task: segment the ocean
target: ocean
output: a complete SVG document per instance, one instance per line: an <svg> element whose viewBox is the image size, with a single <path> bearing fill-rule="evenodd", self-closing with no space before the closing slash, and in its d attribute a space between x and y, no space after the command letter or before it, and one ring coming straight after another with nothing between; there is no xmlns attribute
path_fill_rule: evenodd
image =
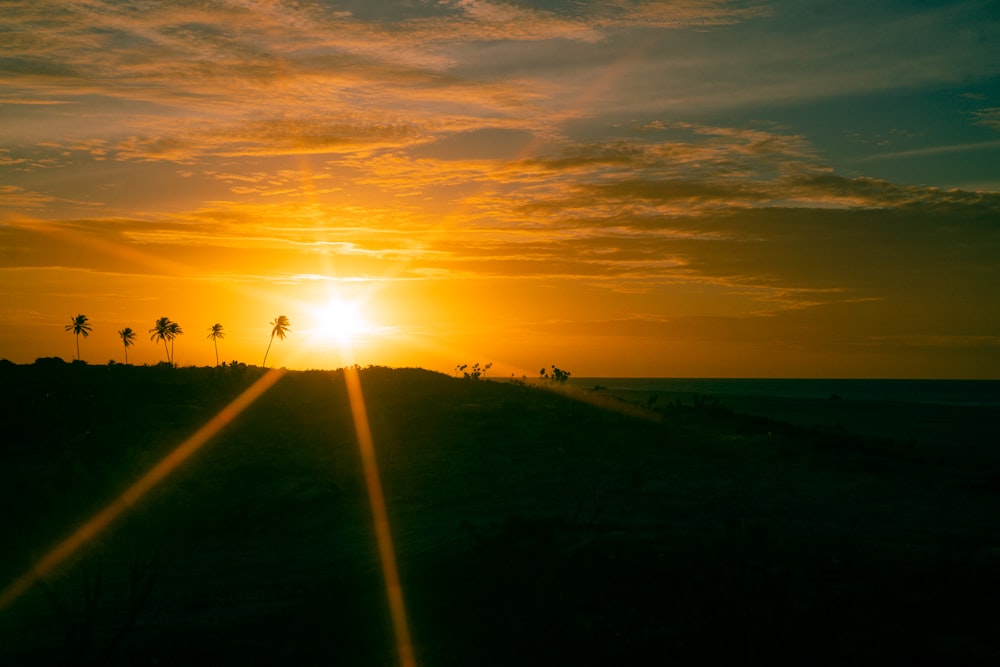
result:
<svg viewBox="0 0 1000 667"><path fill-rule="evenodd" d="M1000 443L1000 380L773 379L645 378L571 378L568 383L582 389L592 389L598 385L608 392L637 392L636 401L644 402L655 396L657 406L679 402L691 406L695 395L717 398L722 405L736 412L757 415L804 426L845 429L858 433L900 440L910 439L952 445L975 443L987 445Z"/></svg>
<svg viewBox="0 0 1000 667"><path fill-rule="evenodd" d="M723 399L727 396L741 396L814 399L820 398L946 405L1000 406L1000 380L935 380L881 379L727 379L705 378L571 378L568 383L581 388L592 388L597 385L610 389L670 394L696 394L714 396Z"/></svg>

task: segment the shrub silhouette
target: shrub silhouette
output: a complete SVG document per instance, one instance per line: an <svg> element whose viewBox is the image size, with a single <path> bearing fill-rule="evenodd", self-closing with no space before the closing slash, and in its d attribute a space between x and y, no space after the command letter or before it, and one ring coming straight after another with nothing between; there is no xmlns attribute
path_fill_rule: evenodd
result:
<svg viewBox="0 0 1000 667"><path fill-rule="evenodd" d="M464 379L473 380L478 380L482 377L485 377L486 373L492 366L492 362L488 363L484 366L481 366L477 361L471 368L471 370L467 364L462 364L456 367L456 372L462 372Z"/></svg>
<svg viewBox="0 0 1000 667"><path fill-rule="evenodd" d="M562 384L567 381L571 374L570 372L559 368L554 365L551 366L552 372L552 376L549 375L544 367L540 370L540 375L542 379L545 379L555 383Z"/></svg>

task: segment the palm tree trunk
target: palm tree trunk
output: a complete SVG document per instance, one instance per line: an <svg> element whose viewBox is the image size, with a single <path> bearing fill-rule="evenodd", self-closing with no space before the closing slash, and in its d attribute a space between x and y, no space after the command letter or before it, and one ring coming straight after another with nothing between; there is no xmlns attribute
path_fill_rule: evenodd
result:
<svg viewBox="0 0 1000 667"><path fill-rule="evenodd" d="M127 349L127 345L124 346L125 360L125 365L128 365Z"/></svg>
<svg viewBox="0 0 1000 667"><path fill-rule="evenodd" d="M170 356L170 352L168 347L167 346L167 340L164 338L163 340L167 357L168 364L172 364Z"/></svg>
<svg viewBox="0 0 1000 667"><path fill-rule="evenodd" d="M79 333L76 333L76 353L77 351L76 359L79 360L80 358L79 337Z"/></svg>
<svg viewBox="0 0 1000 667"><path fill-rule="evenodd" d="M216 366L220 365L219 364L218 354L217 343L217 339L213 339L214 347L215 345Z"/></svg>
<svg viewBox="0 0 1000 667"><path fill-rule="evenodd" d="M273 342L274 334L272 333L269 343L269 344L265 353L264 362L263 360L262 367L266 367L266 359L269 352L270 347Z"/></svg>

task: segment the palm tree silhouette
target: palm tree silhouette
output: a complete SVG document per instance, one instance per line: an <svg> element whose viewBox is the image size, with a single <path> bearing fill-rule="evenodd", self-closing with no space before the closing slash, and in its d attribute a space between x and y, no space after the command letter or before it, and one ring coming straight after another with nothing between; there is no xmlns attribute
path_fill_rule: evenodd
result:
<svg viewBox="0 0 1000 667"><path fill-rule="evenodd" d="M170 351L167 345L167 341L171 336L171 320L167 317L162 317L157 319L153 328L149 330L151 341L160 340L164 343L168 363L171 363Z"/></svg>
<svg viewBox="0 0 1000 667"><path fill-rule="evenodd" d="M65 326L65 331L73 333L76 337L77 360L80 360L79 336L82 334L84 338L88 337L92 329L88 322L88 317L82 314L76 316L71 318L71 324Z"/></svg>
<svg viewBox="0 0 1000 667"><path fill-rule="evenodd" d="M216 365L219 366L218 354L217 341L225 337L223 330L223 325L217 323L208 329L210 333L206 338L212 339L215 346Z"/></svg>
<svg viewBox="0 0 1000 667"><path fill-rule="evenodd" d="M133 345L137 334L129 327L127 327L117 332L123 342L125 353L125 364L128 365L127 349Z"/></svg>
<svg viewBox="0 0 1000 667"><path fill-rule="evenodd" d="M177 336L183 334L183 332L178 323L170 321L168 327L168 337L170 341L170 361L172 365L174 362L174 343Z"/></svg>
<svg viewBox="0 0 1000 667"><path fill-rule="evenodd" d="M262 366L266 367L266 359L275 336L283 340L287 334L290 324L288 318L283 315L277 317L274 321L270 322L273 327L269 343Z"/></svg>

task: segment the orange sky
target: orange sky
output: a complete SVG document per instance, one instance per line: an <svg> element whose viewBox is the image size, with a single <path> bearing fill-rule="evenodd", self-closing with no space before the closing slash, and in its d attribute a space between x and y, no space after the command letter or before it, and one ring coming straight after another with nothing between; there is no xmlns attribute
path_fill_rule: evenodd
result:
<svg viewBox="0 0 1000 667"><path fill-rule="evenodd" d="M980 3L875 3L862 14L833 3L755 2L494 2L483 0L428 2L236 1L119 3L7 2L0 23L0 336L0 357L24 364L45 356L75 357L75 340L63 329L78 312L88 316L94 332L81 343L81 357L92 364L125 358L117 330L131 326L139 335L128 361L155 364L166 357L146 332L164 315L184 328L175 345L178 365L215 364L208 327L223 323L220 359L261 364L275 316L288 315L292 333L271 348L268 365L325 369L355 362L451 370L458 364L493 362L492 376L530 375L554 363L578 376L1000 377L1000 34L997 17Z"/></svg>

